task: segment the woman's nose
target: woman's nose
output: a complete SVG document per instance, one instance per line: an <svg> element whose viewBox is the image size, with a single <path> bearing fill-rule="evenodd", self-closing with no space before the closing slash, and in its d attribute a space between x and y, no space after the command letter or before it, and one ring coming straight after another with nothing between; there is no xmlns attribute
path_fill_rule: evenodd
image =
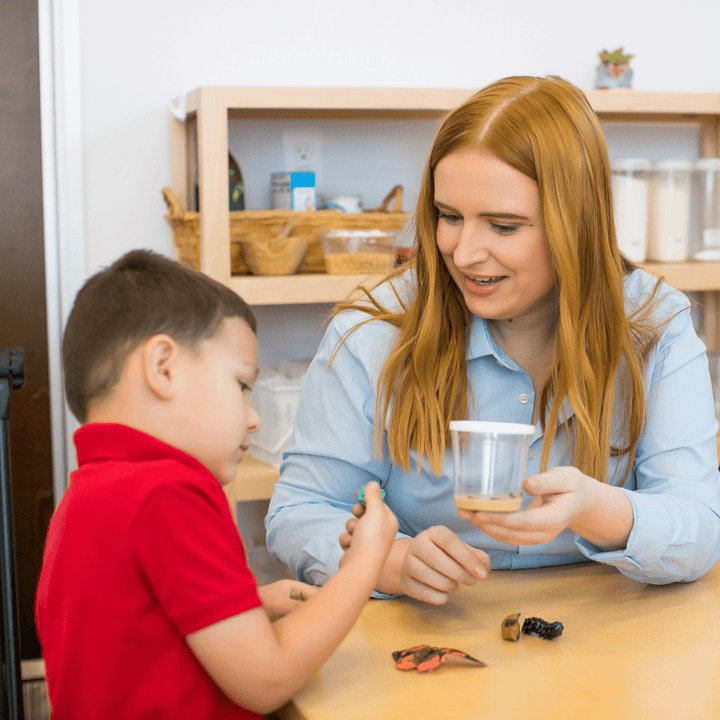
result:
<svg viewBox="0 0 720 720"><path fill-rule="evenodd" d="M483 234L482 229L469 223L465 223L459 236L457 244L453 253L453 260L455 265L460 268L469 267L475 264L486 262L490 257L490 251L488 245L485 241Z"/></svg>

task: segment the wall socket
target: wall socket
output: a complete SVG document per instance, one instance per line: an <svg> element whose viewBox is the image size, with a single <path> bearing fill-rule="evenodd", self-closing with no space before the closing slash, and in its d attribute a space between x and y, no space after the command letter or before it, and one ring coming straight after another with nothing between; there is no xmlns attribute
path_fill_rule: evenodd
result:
<svg viewBox="0 0 720 720"><path fill-rule="evenodd" d="M318 185L322 167L322 134L320 130L282 130L284 158L284 170L288 172L314 172L316 177L316 186Z"/></svg>

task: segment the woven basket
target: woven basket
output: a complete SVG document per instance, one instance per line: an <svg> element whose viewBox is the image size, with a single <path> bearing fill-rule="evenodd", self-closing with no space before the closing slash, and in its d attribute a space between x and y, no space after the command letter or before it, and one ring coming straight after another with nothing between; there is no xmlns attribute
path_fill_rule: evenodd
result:
<svg viewBox="0 0 720 720"><path fill-rule="evenodd" d="M299 211L279 210L241 211L230 212L231 256L231 274L244 275L250 272L243 250L243 241L264 240L280 237L291 227L291 235L307 237L309 241L307 253L297 272L304 274L327 272L319 234L331 230L378 230L400 232L404 227L410 215L402 210L403 187L398 184L387 196L379 207L373 210L355 214L345 213L338 210ZM168 208L166 219L172 227L177 260L196 269L200 269L200 213L182 209L177 198L169 188L163 188L163 195Z"/></svg>

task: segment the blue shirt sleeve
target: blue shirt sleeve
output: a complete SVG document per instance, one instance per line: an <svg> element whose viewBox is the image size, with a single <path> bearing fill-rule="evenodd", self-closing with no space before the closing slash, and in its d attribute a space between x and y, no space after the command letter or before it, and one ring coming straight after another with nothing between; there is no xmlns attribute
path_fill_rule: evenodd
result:
<svg viewBox="0 0 720 720"><path fill-rule="evenodd" d="M685 297L665 288L667 294L659 310L673 315L652 355L647 371L648 405L646 426L639 444L630 478L623 488L632 503L634 522L626 549L604 553L580 537L576 542L579 548L588 558L615 566L626 575L634 579L656 584L695 580L709 570L720 557L720 480L716 444L717 425L705 347L695 332Z"/></svg>
<svg viewBox="0 0 720 720"><path fill-rule="evenodd" d="M338 342L352 325L369 317L363 312L353 311L336 316L330 324L316 356L308 369L294 426L293 439L281 466L281 476L275 486L266 522L268 548L273 555L288 566L297 578L313 584L322 584L337 571L343 551L338 541L356 501L356 491L373 479L385 488L391 467L386 452L379 458L373 453L376 376L385 356L379 349L391 347L393 329L384 323L374 323L371 343L365 342L368 333L352 333L330 363ZM397 537L408 537L400 532Z"/></svg>

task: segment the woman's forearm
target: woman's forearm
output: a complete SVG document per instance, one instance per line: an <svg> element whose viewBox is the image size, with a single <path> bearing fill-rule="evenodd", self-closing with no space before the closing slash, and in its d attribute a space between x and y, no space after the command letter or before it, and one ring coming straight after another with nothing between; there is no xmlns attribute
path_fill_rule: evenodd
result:
<svg viewBox="0 0 720 720"><path fill-rule="evenodd" d="M588 509L583 513L570 525L570 529L586 540L602 550L607 551L625 549L634 521L632 505L626 493L617 487L593 481L594 493Z"/></svg>

